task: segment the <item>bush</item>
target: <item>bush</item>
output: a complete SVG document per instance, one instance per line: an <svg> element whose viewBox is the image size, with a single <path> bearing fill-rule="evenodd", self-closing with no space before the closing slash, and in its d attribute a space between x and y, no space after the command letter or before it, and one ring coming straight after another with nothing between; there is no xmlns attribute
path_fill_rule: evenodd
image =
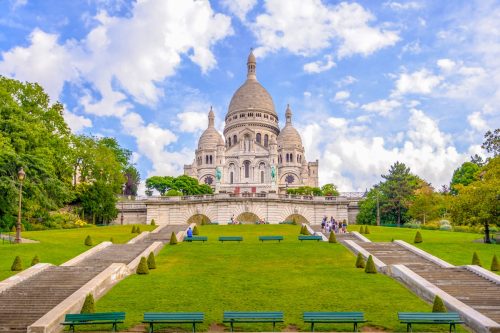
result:
<svg viewBox="0 0 500 333"><path fill-rule="evenodd" d="M303 225L302 224L300 231L300 235L304 235L304 230L305 226Z"/></svg>
<svg viewBox="0 0 500 333"><path fill-rule="evenodd" d="M109 241L112 243L114 243L114 238L112 237L111 236Z"/></svg>
<svg viewBox="0 0 500 333"><path fill-rule="evenodd" d="M136 271L136 273L141 275L148 274L149 274L149 270L147 261L145 257L141 257L141 259Z"/></svg>
<svg viewBox="0 0 500 333"><path fill-rule="evenodd" d="M156 224L154 219L152 219L150 225L152 226L156 226Z"/></svg>
<svg viewBox="0 0 500 333"><path fill-rule="evenodd" d="M361 225L360 230L359 228L359 233L362 234L364 233L364 225Z"/></svg>
<svg viewBox="0 0 500 333"><path fill-rule="evenodd" d="M23 269L22 261L20 257L18 256L16 256L13 263L11 267L11 271L22 271Z"/></svg>
<svg viewBox="0 0 500 333"><path fill-rule="evenodd" d="M304 235L311 235L306 225L302 226L304 227Z"/></svg>
<svg viewBox="0 0 500 333"><path fill-rule="evenodd" d="M173 231L171 234L170 243L170 245L176 245L178 242L176 235Z"/></svg>
<svg viewBox="0 0 500 333"><path fill-rule="evenodd" d="M377 271L373 260L372 255L370 255L366 263L365 272L366 273L374 274L378 272Z"/></svg>
<svg viewBox="0 0 500 333"><path fill-rule="evenodd" d="M447 310L442 300L439 296L436 295L434 300L432 312L447 312Z"/></svg>
<svg viewBox="0 0 500 333"><path fill-rule="evenodd" d="M149 269L156 269L156 265L154 252L151 252L148 257L147 260L147 265Z"/></svg>
<svg viewBox="0 0 500 333"><path fill-rule="evenodd" d="M193 235L199 235L199 231L196 225L195 225L193 229Z"/></svg>
<svg viewBox="0 0 500 333"><path fill-rule="evenodd" d="M472 261L472 265L475 265L482 266L481 263L481 262L477 253L478 252L474 252L473 254Z"/></svg>
<svg viewBox="0 0 500 333"><path fill-rule="evenodd" d="M336 237L334 232L332 232L334 231L330 232L329 241L329 243L337 243Z"/></svg>
<svg viewBox="0 0 500 333"><path fill-rule="evenodd" d="M365 261L362 255L360 254L362 253L358 253L356 260L356 262L355 267L358 268L365 268Z"/></svg>
<svg viewBox="0 0 500 333"><path fill-rule="evenodd" d="M422 243L423 241L420 231L417 231L414 239L414 243Z"/></svg>
<svg viewBox="0 0 500 333"><path fill-rule="evenodd" d="M297 222L295 217L293 218L292 219L292 225L297 225Z"/></svg>
<svg viewBox="0 0 500 333"><path fill-rule="evenodd" d="M370 234L370 232L367 225L365 227L364 233L366 234Z"/></svg>
<svg viewBox="0 0 500 333"><path fill-rule="evenodd" d="M31 265L32 266L33 266L39 263L40 261L39 257L37 256L39 255L35 255L32 260Z"/></svg>
<svg viewBox="0 0 500 333"><path fill-rule="evenodd" d="M93 295L89 293L86 297L80 313L94 313L95 311L95 303Z"/></svg>
<svg viewBox="0 0 500 333"><path fill-rule="evenodd" d="M136 233L140 234L141 232L141 230L139 226L137 226L136 229Z"/></svg>
<svg viewBox="0 0 500 333"><path fill-rule="evenodd" d="M499 269L499 265L496 254L493 257L491 265L491 271L498 271Z"/></svg>
<svg viewBox="0 0 500 333"><path fill-rule="evenodd" d="M87 246L92 246L93 244L92 237L91 239L90 235L88 235L85 240L84 244Z"/></svg>
<svg viewBox="0 0 500 333"><path fill-rule="evenodd" d="M136 233L136 227L134 224L132 227L131 233Z"/></svg>

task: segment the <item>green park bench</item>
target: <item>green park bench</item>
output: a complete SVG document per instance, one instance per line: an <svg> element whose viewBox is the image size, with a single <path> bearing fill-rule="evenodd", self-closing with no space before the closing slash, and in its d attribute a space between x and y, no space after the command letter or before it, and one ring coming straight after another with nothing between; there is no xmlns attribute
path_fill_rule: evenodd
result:
<svg viewBox="0 0 500 333"><path fill-rule="evenodd" d="M243 241L243 237L241 236L221 236L217 239L221 242L228 241L239 241L237 242Z"/></svg>
<svg viewBox="0 0 500 333"><path fill-rule="evenodd" d="M301 241L305 241L303 240L310 241L308 240L314 241L314 240L318 241L322 240L322 238L321 236L313 235L299 235L298 238Z"/></svg>
<svg viewBox="0 0 500 333"><path fill-rule="evenodd" d="M190 237L185 237L183 241L185 242L189 242L200 241L204 242L208 240L208 237L206 236L194 236Z"/></svg>
<svg viewBox="0 0 500 333"><path fill-rule="evenodd" d="M144 313L143 323L149 324L149 333L153 333L153 328L154 324L173 324L171 323L180 324L192 324L192 329L193 333L196 332L196 323L203 323L204 319L204 313L200 312L181 312L169 313L164 312L160 313Z"/></svg>
<svg viewBox="0 0 500 333"><path fill-rule="evenodd" d="M69 331L74 332L74 327L77 325L84 325L107 324L112 324L112 330L113 332L117 331L117 323L123 323L125 319L125 312L109 312L107 313L96 313L74 314L66 314L64 322L60 325L69 326Z"/></svg>
<svg viewBox="0 0 500 333"><path fill-rule="evenodd" d="M407 323L407 332L412 332L412 324L444 324L449 325L449 332L451 332L453 327L454 332L456 332L456 324L461 324L465 322L460 318L459 313L455 312L437 313L439 312L398 312L398 317L401 323Z"/></svg>
<svg viewBox="0 0 500 333"><path fill-rule="evenodd" d="M279 224L285 224L292 225L295 223L292 221L281 221L283 222L279 222Z"/></svg>
<svg viewBox="0 0 500 333"><path fill-rule="evenodd" d="M273 241L277 240L279 242L285 239L284 238L283 236L259 236L259 240L262 242L267 241Z"/></svg>
<svg viewBox="0 0 500 333"><path fill-rule="evenodd" d="M231 331L232 333L234 328L234 323L262 323L273 322L273 333L275 329L275 324L278 322L283 322L283 312L232 312L224 311L223 323L230 323Z"/></svg>
<svg viewBox="0 0 500 333"><path fill-rule="evenodd" d="M354 332L358 332L358 323L363 323L368 321L364 319L364 312L303 312L303 321L306 323L311 323L311 331L314 332L314 323L354 323Z"/></svg>

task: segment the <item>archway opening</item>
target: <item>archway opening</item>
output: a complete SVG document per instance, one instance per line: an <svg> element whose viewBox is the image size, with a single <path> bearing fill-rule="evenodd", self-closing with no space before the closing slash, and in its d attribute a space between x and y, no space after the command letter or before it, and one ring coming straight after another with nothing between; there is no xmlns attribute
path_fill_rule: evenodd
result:
<svg viewBox="0 0 500 333"><path fill-rule="evenodd" d="M302 224L304 223L309 224L310 222L303 216L299 214L291 214L293 215L289 215L285 220L285 222L295 222L295 224Z"/></svg>
<svg viewBox="0 0 500 333"><path fill-rule="evenodd" d="M249 212L245 212L240 214L236 217L236 221L239 223L246 224L255 224L255 223L260 221L260 219L256 214Z"/></svg>
<svg viewBox="0 0 500 333"><path fill-rule="evenodd" d="M210 224L211 222L211 221L209 217L203 214L196 214L192 216L187 220L187 224L195 223L198 225Z"/></svg>

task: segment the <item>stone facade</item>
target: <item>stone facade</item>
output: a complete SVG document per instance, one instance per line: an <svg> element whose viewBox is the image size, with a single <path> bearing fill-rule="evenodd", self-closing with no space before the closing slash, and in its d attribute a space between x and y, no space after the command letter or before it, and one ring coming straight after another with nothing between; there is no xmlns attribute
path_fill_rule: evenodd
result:
<svg viewBox="0 0 500 333"><path fill-rule="evenodd" d="M214 114L211 109L208 115L208 127L200 137L193 164L184 166L184 173L198 179L202 183L210 184L217 193L276 193L285 192L286 188L290 188L302 186L318 186L318 161L312 162L306 162L305 152L300 135L292 124L292 111L288 105L285 113L286 121L284 128L280 130L277 116L272 98L263 86L256 79L256 61L254 55L250 53L247 63L247 79L244 83L233 95L225 119L224 138L214 127Z"/></svg>

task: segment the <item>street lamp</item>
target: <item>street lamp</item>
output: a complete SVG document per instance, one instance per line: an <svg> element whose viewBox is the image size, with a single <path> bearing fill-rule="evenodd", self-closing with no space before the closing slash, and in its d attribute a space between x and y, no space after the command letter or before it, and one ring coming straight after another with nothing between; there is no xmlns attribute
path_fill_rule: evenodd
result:
<svg viewBox="0 0 500 333"><path fill-rule="evenodd" d="M19 188L19 202L18 213L18 217L16 225L16 234L15 243L20 243L21 241L21 218L22 198L22 187L23 181L25 178L25 173L22 167L21 167L18 172L18 179L20 183Z"/></svg>
<svg viewBox="0 0 500 333"><path fill-rule="evenodd" d="M123 206L123 200L124 202L125 194L126 184L123 184L122 186L122 190L121 207L121 224L122 226L124 221Z"/></svg>

